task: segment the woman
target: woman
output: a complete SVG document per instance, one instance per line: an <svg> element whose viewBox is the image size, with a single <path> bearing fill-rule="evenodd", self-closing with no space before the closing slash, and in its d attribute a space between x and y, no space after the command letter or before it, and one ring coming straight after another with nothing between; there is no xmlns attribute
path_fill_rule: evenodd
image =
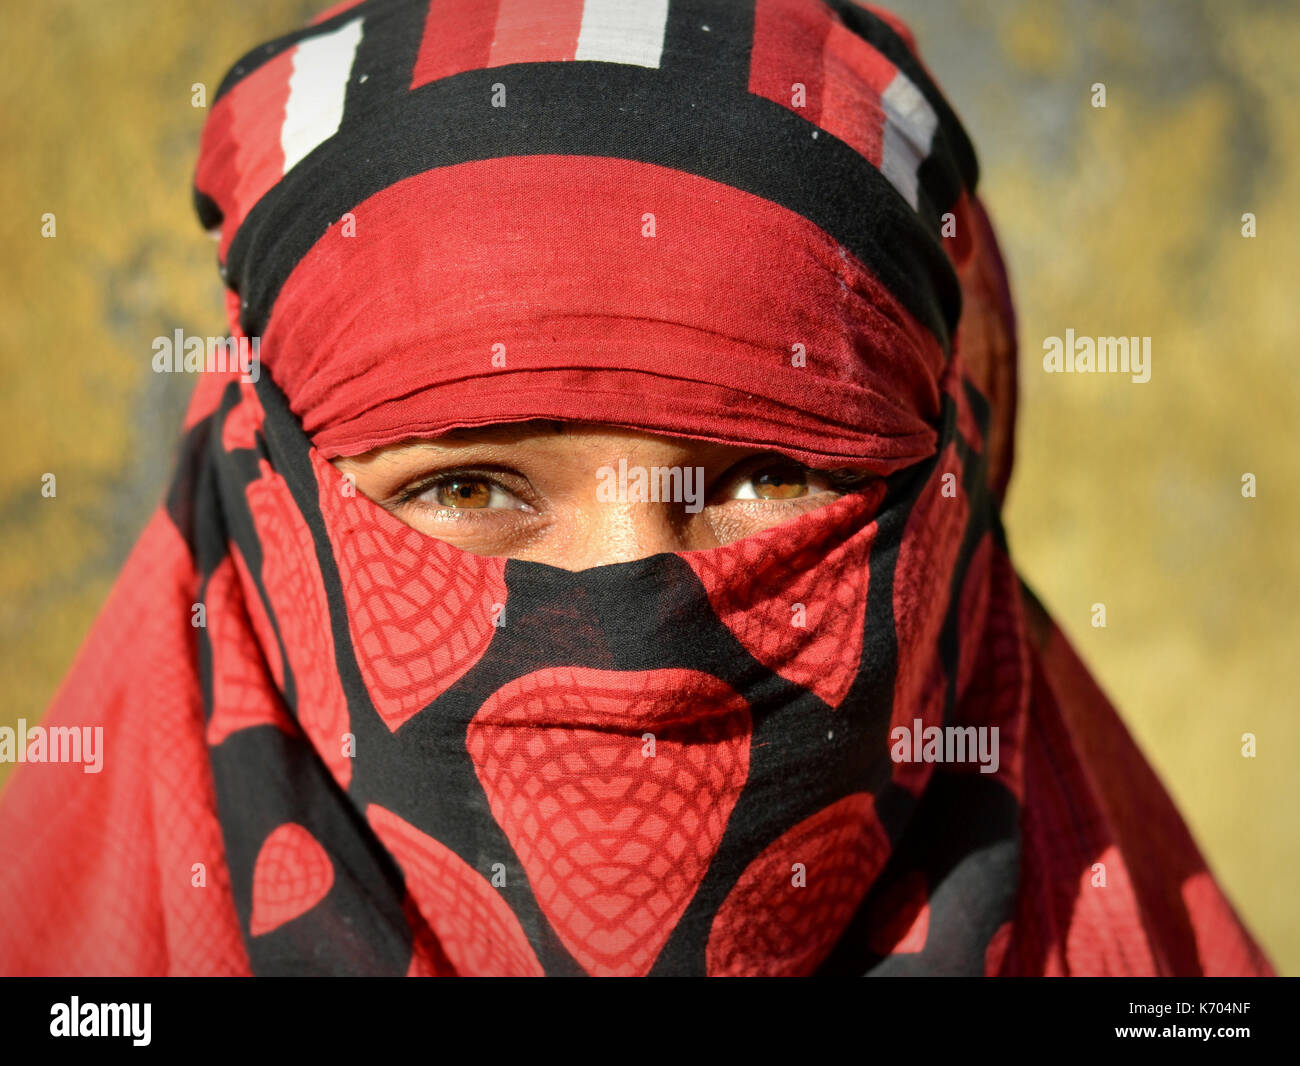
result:
<svg viewBox="0 0 1300 1066"><path fill-rule="evenodd" d="M259 341L265 374L206 374L193 397L178 472L44 724L104 727L104 767L22 766L0 812L0 887L13 915L0 929L0 968L9 973L338 974L1269 974L1270 967L1216 886L1178 814L1063 636L1015 577L998 515L1011 467L1015 392L1014 323L997 245L977 196L972 146L894 16L846 0L369 2L250 52L224 80L206 125L195 183L199 217L217 235L232 332Z"/></svg>

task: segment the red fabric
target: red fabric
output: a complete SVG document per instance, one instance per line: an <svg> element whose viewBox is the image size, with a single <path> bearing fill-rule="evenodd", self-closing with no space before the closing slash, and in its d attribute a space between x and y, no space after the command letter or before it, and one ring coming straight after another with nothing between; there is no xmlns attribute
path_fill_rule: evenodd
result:
<svg viewBox="0 0 1300 1066"><path fill-rule="evenodd" d="M477 0L434 0L429 6L411 84L411 89L470 69L480 69L487 66L496 24L496 4L483 4Z"/></svg>
<svg viewBox="0 0 1300 1066"><path fill-rule="evenodd" d="M795 0L759 0L755 8L755 37L749 89L794 112L852 146L875 165L880 167L887 110L880 97L900 72L892 62L849 29L826 6Z"/></svg>
<svg viewBox="0 0 1300 1066"><path fill-rule="evenodd" d="M346 731L345 697L339 682L333 647L329 634L328 609L322 578L306 524L293 502L284 480L263 462L263 476L248 489L250 508L266 553L262 576L272 611L281 624L284 644L294 677L303 690L299 721L344 789L352 771L352 761L342 753L340 739Z"/></svg>
<svg viewBox="0 0 1300 1066"><path fill-rule="evenodd" d="M575 54L584 6L583 0L498 0L498 12L495 32L487 65L493 67L522 62L550 62L572 60Z"/></svg>
<svg viewBox="0 0 1300 1066"><path fill-rule="evenodd" d="M378 712L390 730L396 731L402 724L458 680L481 656L494 632L494 605L505 605L504 560L456 553L448 545L432 541L378 508L363 513L346 506L345 483L336 470L317 456L313 459L320 488L321 509L335 535L335 550L347 601L350 625L361 671Z"/></svg>
<svg viewBox="0 0 1300 1066"><path fill-rule="evenodd" d="M45 722L110 725L116 742L99 776L58 765L20 767L0 809L0 846L10 858L0 870L10 920L0 926L0 970L9 974L235 974L249 972L224 874L220 833L203 753L203 731L187 639L191 574L183 545L161 513L149 526ZM1032 704L1024 762L1024 850L1017 918L990 946L990 974L1270 974L1272 969L1217 888L1165 793L1054 625L1041 619L1039 642L1010 640L1009 647L1033 664ZM457 972L535 973L535 963L484 960L479 920L446 896L447 875L411 882L432 929ZM710 942L711 972L770 972L753 940L727 946L731 921L724 907ZM402 864L450 861L445 850L373 812L371 818ZM905 901L886 912L897 943L895 951L908 950L924 932L923 910ZM202 860L207 866L207 886L191 887L191 864ZM1106 888L1089 885L1095 861L1107 866ZM472 891L491 908L498 897L485 883ZM1019 616L1017 601L998 595L999 610ZM394 844L388 825L411 844ZM522 960L531 954L514 933Z"/></svg>
<svg viewBox="0 0 1300 1066"><path fill-rule="evenodd" d="M823 84L822 64L809 62L807 57L819 56L833 20L828 9L820 5L809 5L793 0L760 0L755 6L755 24L748 90L804 115L815 123L821 112ZM794 99L796 85L803 85L804 106L796 110Z"/></svg>
<svg viewBox="0 0 1300 1066"><path fill-rule="evenodd" d="M649 970L708 868L749 768L750 720L748 703L716 678L687 671L609 672L574 669L542 671L507 685L486 702L469 727L468 748L496 818L510 838L544 909L562 940L588 972L597 976L642 976ZM632 733L654 733L656 750L652 758L609 729L613 721ZM588 871L593 883L574 871Z"/></svg>
<svg viewBox="0 0 1300 1066"><path fill-rule="evenodd" d="M440 958L422 959L429 949L418 941L411 963L431 976L459 973L505 976L542 976L541 968L520 927L519 922L487 880L447 848L385 809L373 805L367 813L371 824L402 867L415 898L419 900L419 917L431 933L428 942L434 945Z"/></svg>
<svg viewBox="0 0 1300 1066"><path fill-rule="evenodd" d="M840 800L797 825L766 849L745 871L729 895L713 925L708 943L708 972L710 976L800 976L809 972L830 948L861 900L861 886L873 880L889 855L888 840L874 813L872 796L860 792ZM816 871L810 886L795 879L810 868ZM792 855L802 856L804 871L797 871L788 859Z"/></svg>
<svg viewBox="0 0 1300 1066"><path fill-rule="evenodd" d="M15 769L0 808L0 889L7 906L0 927L0 972L9 975L244 975L250 973L232 900L208 762L190 616L197 590L185 543L165 514L159 511L143 533L43 723L103 726L106 746L102 772L88 775L76 764L26 764ZM196 883L195 863L203 864L202 883Z"/></svg>
<svg viewBox="0 0 1300 1066"><path fill-rule="evenodd" d="M763 199L682 171L605 157L525 156L441 167L400 181L356 206L354 238L333 226L297 264L275 303L263 347L269 373L256 387L213 374L194 393L184 458L168 501L147 527L42 725L103 727L103 771L32 761L18 768L0 806L0 973L15 974L405 973L410 975L948 973L1003 975L1271 974L1272 968L1217 887L1187 829L1102 692L1014 572L997 521L1014 454L1015 332L1008 285L991 226L970 188L952 204L959 234L944 245L962 285L963 313L949 354L865 265L809 220ZM327 459L411 436L532 417L569 418L773 449L822 467L854 462L883 476L866 489L734 544L575 573L472 555L412 530L347 485ZM894 66L815 5L760 0L750 88L777 101L808 47L816 121L888 168L890 110L877 105ZM563 58L583 5L433 1L413 76L431 81L467 64ZM237 83L209 117L200 182L226 214L225 241L274 179L273 116L242 115L246 85L275 100L291 59L285 52ZM916 725L998 730L999 766L891 758L891 733ZM457 23L462 54L440 48L439 19ZM784 53L780 25L805 44ZM907 172L887 193L908 196Z"/></svg>
<svg viewBox="0 0 1300 1066"><path fill-rule="evenodd" d="M807 220L769 202L705 179L628 160L529 156L443 167L397 183L356 207L356 236L333 226L294 270L279 297L262 345L263 358L322 456L352 455L408 437L462 427L543 417L579 419L775 448L824 468L858 461L883 474L920 460L933 449L943 355L937 343L862 264ZM505 345L505 368L491 362L497 344ZM795 344L804 346L807 366L792 363ZM643 236L644 214L654 215L654 237Z"/></svg>
<svg viewBox="0 0 1300 1066"><path fill-rule="evenodd" d="M791 681L811 688L831 707L839 706L851 683L862 651L865 621L860 605L865 602L870 578L870 551L876 530L875 523L867 523L846 543L826 543L834 530L813 524L802 525L797 532L779 528L745 538L733 553L695 552L682 555L702 581L714 610L731 631L757 660ZM868 517L880 502L884 486L877 483L847 504L860 515ZM817 585L825 573L824 562L839 578L827 597Z"/></svg>
<svg viewBox="0 0 1300 1066"><path fill-rule="evenodd" d="M213 104L211 114L204 127L202 147L196 178L221 207L224 217L220 235L219 254L224 258L239 225L254 205L283 175L285 159L280 140L293 65L293 49L289 49L264 64Z"/></svg>
<svg viewBox="0 0 1300 1066"><path fill-rule="evenodd" d="M332 864L326 851L305 828L287 822L272 832L259 853L254 873L253 906L250 931L253 936L265 934L309 910L325 897L334 877Z"/></svg>
<svg viewBox="0 0 1300 1066"><path fill-rule="evenodd" d="M1011 975L1055 974L1273 975L1266 956L1242 928L1232 907L1219 891L1183 821L1113 709L1061 632L1034 604L1029 605L1034 628L1033 685L1034 730L1029 733L1025 762L1025 853L1017 918L1007 937L1004 957L989 972ZM1096 883L1098 862L1105 867L1105 887Z"/></svg>

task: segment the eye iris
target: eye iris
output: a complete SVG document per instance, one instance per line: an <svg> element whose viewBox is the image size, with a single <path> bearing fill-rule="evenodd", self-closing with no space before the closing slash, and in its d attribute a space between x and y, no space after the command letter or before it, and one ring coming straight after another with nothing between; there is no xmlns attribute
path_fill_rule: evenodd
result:
<svg viewBox="0 0 1300 1066"><path fill-rule="evenodd" d="M489 505L491 494L490 486L486 482L473 480L455 480L440 484L437 488L437 499L440 506L467 509L485 508Z"/></svg>
<svg viewBox="0 0 1300 1066"><path fill-rule="evenodd" d="M755 492L759 498L776 500L797 498L803 496L807 490L806 476L803 472L792 469L765 470L753 477Z"/></svg>

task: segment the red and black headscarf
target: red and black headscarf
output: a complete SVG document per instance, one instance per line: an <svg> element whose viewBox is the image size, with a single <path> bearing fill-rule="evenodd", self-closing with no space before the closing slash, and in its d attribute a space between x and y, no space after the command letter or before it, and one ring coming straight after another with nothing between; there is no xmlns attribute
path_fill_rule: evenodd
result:
<svg viewBox="0 0 1300 1066"><path fill-rule="evenodd" d="M0 968L11 973L662 975L1267 973L1268 965L1217 888L1176 812L1103 696L1012 569L998 513L1010 472L1015 394L1014 319L996 242L978 198L972 145L893 15L846 0L368 0L250 52L222 82L205 129L195 184L200 218L218 237L232 333L261 342L259 380L207 373L195 393L174 485L144 534L46 721L105 726L105 770L27 765L0 809L0 892L12 914L0 927ZM589 421L776 451L818 468L852 465L879 475L866 489L724 547L578 570L472 555L412 529L354 490L328 460L448 429L541 418ZM897 727L997 729L998 765L900 759L891 736Z"/></svg>

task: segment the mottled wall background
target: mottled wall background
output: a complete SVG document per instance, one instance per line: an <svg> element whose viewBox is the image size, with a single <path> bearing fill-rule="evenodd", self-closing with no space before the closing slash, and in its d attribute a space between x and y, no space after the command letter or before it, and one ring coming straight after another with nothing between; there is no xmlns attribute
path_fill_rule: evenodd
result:
<svg viewBox="0 0 1300 1066"><path fill-rule="evenodd" d="M1300 168L1300 10L1284 0L1235 2L895 0L917 34L924 57L973 135L982 163L982 191L1003 240L1020 316L1022 383L1017 462L1006 521L1020 569L1095 671L1179 805L1220 881L1283 973L1300 974L1300 833L1294 761L1300 754L1300 550L1299 369L1295 355ZM50 0L36 5L3 0L0 75L0 421L5 460L0 469L0 726L41 716L168 476L190 380L151 372L152 339L180 328L200 336L225 332L214 247L193 218L188 189L204 110L190 106L193 82L214 90L226 68L251 45L300 24L323 5L290 0ZM1139 385L1119 375L1045 375L1041 365L1043 338L1076 333L1152 337L1152 380ZM58 497L41 498L41 474L57 473ZM1258 498L1242 498L1241 475L1256 474ZM41 238L41 215L56 214L57 238ZM1256 734L1258 757L1242 758L1241 735ZM1257 237L1242 238L1242 213L1257 215ZM1106 84L1106 109L1090 106L1093 83ZM1106 604L1107 628L1092 627L1092 604Z"/></svg>

